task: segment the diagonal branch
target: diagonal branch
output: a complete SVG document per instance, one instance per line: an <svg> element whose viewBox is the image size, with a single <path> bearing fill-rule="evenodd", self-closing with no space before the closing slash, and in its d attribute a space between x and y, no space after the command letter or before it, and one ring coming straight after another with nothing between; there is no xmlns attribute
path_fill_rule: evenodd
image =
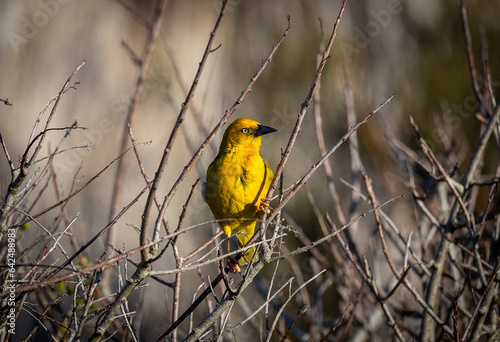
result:
<svg viewBox="0 0 500 342"><path fill-rule="evenodd" d="M161 25L161 17L166 8L167 0L158 0L156 2L153 17L149 27L148 35L140 60L135 62L139 67L139 73L128 110L121 138L120 149L122 153L127 150L129 126L133 128L133 123L144 92L144 87L155 48ZM113 191L109 216L110 221L114 218L119 210L126 168L125 166L129 157L123 157L118 164L116 174L114 178ZM114 229L108 230L107 242L108 246L114 246L115 234ZM112 247L108 247L109 252Z"/></svg>
<svg viewBox="0 0 500 342"><path fill-rule="evenodd" d="M147 238L147 230L150 214L153 204L154 199L170 154L171 150L179 129L184 120L185 114L191 100L194 96L195 92L208 57L212 51L211 47L216 33L222 20L225 10L227 0L223 0L223 4L213 30L212 31L203 56L189 92L186 97L171 133L160 162L153 181L150 190L143 212L141 225L140 240L141 245L146 244ZM156 236L161 222L163 218L163 214L160 213L155 227L155 231L153 235ZM145 261L149 259L148 250L143 250L141 253L142 260ZM163 211L166 210L167 205L163 205ZM153 255L157 252L153 251Z"/></svg>

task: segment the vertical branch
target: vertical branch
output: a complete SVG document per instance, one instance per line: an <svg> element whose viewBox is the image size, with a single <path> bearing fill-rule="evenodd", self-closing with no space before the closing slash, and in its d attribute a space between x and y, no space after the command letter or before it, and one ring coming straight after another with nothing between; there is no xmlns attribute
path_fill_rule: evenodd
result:
<svg viewBox="0 0 500 342"><path fill-rule="evenodd" d="M139 73L126 117L121 138L120 147L121 155L128 149L129 127L133 127L133 123L136 116L137 111L142 99L144 90L144 86L148 73L150 65L155 48L161 25L161 18L166 8L167 0L157 0L152 20L148 27L149 31L140 60L135 61L139 68ZM116 170L116 174L114 178L113 191L109 216L109 222L113 219L119 211L121 204L123 185L126 169L126 165L128 161L128 155L124 155L119 161ZM108 230L106 244L109 252L115 241L115 229L112 228Z"/></svg>
<svg viewBox="0 0 500 342"><path fill-rule="evenodd" d="M304 102L303 102L294 127L276 170L267 195L267 199L272 197L277 186L286 163L288 159L301 127L304 118L315 93L318 83L330 54L331 49L336 36L338 27L346 6L347 0L343 0L339 13L333 27L332 32L327 45L324 51L309 91ZM267 211L262 211L260 218L260 227L248 244L251 244L260 235L264 234L268 215ZM272 217L276 216L284 205L290 198L289 193L280 203L276 209ZM263 245L264 251L267 247L266 244ZM321 164L325 161L324 159Z"/></svg>
<svg viewBox="0 0 500 342"><path fill-rule="evenodd" d="M174 290L173 298L172 317L172 322L175 322L178 318L179 313L181 281L182 272L176 273L173 290ZM199 177L192 186L191 190L185 203L182 210L176 232L180 231L183 221L185 217L187 208L192 196L194 189L199 181ZM172 247L176 264L176 268L179 269L183 266L184 259L180 257L178 248L177 243L178 235L172 239ZM172 342L177 342L177 329L174 329L172 333Z"/></svg>
<svg viewBox="0 0 500 342"><path fill-rule="evenodd" d="M484 106L481 93L480 86L475 65L474 55L473 51L472 40L469 26L467 12L465 4L465 0L460 0L461 12L463 29L464 33L465 43L465 49L468 61L470 75L471 77L472 88L478 104L482 114L486 114L486 110Z"/></svg>
<svg viewBox="0 0 500 342"><path fill-rule="evenodd" d="M383 252L391 270L397 279L399 280L400 277L396 268L389 254L388 247L384 235L382 223L380 217L379 212L376 208L378 204L376 198L375 193L373 189L372 182L371 178L366 174L363 174L363 176L368 195L370 199L371 204L374 209L374 215L382 245Z"/></svg>
<svg viewBox="0 0 500 342"><path fill-rule="evenodd" d="M4 152L8 163L11 170L12 171L16 170L13 164L10 156L8 152L7 147L4 140L3 139L2 135L0 133L0 143Z"/></svg>
<svg viewBox="0 0 500 342"><path fill-rule="evenodd" d="M349 149L351 158L350 163L351 175L352 179L351 181L354 187L360 188L362 174L366 171L361 160L359 149L358 135L356 132L349 140ZM356 123L356 117L354 97L349 75L345 67L344 68L344 96L346 109L347 127L353 127ZM354 255L359 260L361 260L356 242L353 237L358 230L358 225L354 224L349 230L346 230L345 235L350 248ZM357 214L360 198L359 192L355 191L351 191L351 199L349 211L349 218L353 217Z"/></svg>
<svg viewBox="0 0 500 342"><path fill-rule="evenodd" d="M313 97L313 111L315 123L315 128L318 144L319 150L321 155L325 155L327 152L323 131L323 122L322 118L321 109L320 93L321 80L319 79L317 83L317 89ZM324 162L324 168L327 180L327 184L330 192L339 221L342 225L346 223L346 219L341 207L339 197L335 187L333 170L331 165L329 161ZM317 53L317 67L318 69L323 58L322 53Z"/></svg>
<svg viewBox="0 0 500 342"><path fill-rule="evenodd" d="M481 46L482 65L483 77L484 96L487 103L487 108L488 112L492 113L496 105L496 99L493 90L491 75L491 71L489 62L488 51L488 45L486 37L485 29L481 26L480 28Z"/></svg>
<svg viewBox="0 0 500 342"><path fill-rule="evenodd" d="M155 196L170 154L173 145L179 129L184 120L185 114L190 102L194 95L209 54L213 52L211 48L216 34L221 23L225 10L227 0L224 0L218 17L213 30L212 31L203 56L200 62L199 67L190 89L182 106L176 122L173 128L163 154L150 189L149 195L143 212L141 224L140 241L141 245L145 245L147 240L147 229L149 221L149 218L152 207L153 200ZM156 237L162 220L164 211L168 205L165 200L155 225L153 236ZM147 261L149 257L147 249L141 252L141 257L143 261ZM154 256L156 252L157 247L153 247L151 251ZM183 177L177 182L179 183L184 179Z"/></svg>

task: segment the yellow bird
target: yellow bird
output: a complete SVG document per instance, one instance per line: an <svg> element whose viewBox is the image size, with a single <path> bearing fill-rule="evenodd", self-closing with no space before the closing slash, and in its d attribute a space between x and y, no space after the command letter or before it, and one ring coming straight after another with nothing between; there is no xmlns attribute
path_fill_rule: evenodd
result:
<svg viewBox="0 0 500 342"><path fill-rule="evenodd" d="M244 247L254 234L256 220L259 216L261 201L266 196L273 177L273 172L261 157L259 153L262 140L261 136L276 131L274 128L262 125L255 121L247 118L240 118L231 123L224 133L217 156L208 168L204 193L204 198L217 220L224 220L219 223L227 237L235 234L240 248ZM255 251L255 247L246 251L240 260L240 264L244 265L251 261ZM257 255L253 260L258 260ZM225 220L223 219L237 219L235 220Z"/></svg>

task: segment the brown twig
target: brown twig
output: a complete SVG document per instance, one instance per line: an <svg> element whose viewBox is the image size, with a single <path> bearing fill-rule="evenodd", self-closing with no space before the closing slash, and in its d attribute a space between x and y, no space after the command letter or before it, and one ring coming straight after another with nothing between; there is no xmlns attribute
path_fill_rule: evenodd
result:
<svg viewBox="0 0 500 342"><path fill-rule="evenodd" d="M331 233L313 242L308 245L298 248L292 252L271 258L268 262L273 262L281 259L285 259L298 254L303 253L316 246L336 236L341 232L349 227L350 225L371 213L372 212L402 197L403 196L397 196L370 210L365 212L362 214L356 217L338 229Z"/></svg>
<svg viewBox="0 0 500 342"><path fill-rule="evenodd" d="M320 154L324 156L327 152L327 150L323 132L323 119L322 119L320 95L321 78L319 78L317 84L317 89L313 96L313 111L315 123L315 128ZM327 183L334 205L340 224L346 224L346 219L341 207L339 197L335 187L333 170L330 161L326 161L323 166L325 171ZM319 51L316 58L316 67L319 68L324 55ZM323 30L321 24L322 38L322 42L324 38ZM320 19L320 24L322 23Z"/></svg>
<svg viewBox="0 0 500 342"><path fill-rule="evenodd" d="M494 272L490 278L483 292L479 301L476 305L473 315L470 320L463 334L462 340L463 338L464 342L467 338L471 341L478 341L482 334L482 328L487 315L490 310L490 305L498 290L498 285L492 286L496 277ZM498 266L495 270L498 271ZM470 331L471 336L468 336ZM496 287L497 289L493 289Z"/></svg>
<svg viewBox="0 0 500 342"><path fill-rule="evenodd" d="M272 334L281 315L285 307L297 293L308 284L319 276L327 270L323 270L318 273L312 277L303 284L297 288L294 292L290 294L286 301L282 304L280 308L276 314L275 320L273 322L270 329L267 333L265 341L268 342L271 340Z"/></svg>
<svg viewBox="0 0 500 342"><path fill-rule="evenodd" d="M223 233L222 229L221 231L220 229L217 233L204 243L195 249L190 253L186 256L182 258L185 260L188 260L205 248L213 242L217 240Z"/></svg>
<svg viewBox="0 0 500 342"><path fill-rule="evenodd" d="M118 213L116 217L95 235L91 239L69 258L63 263L61 267L65 267L69 264L78 256L91 245L111 227L118 221L120 217L124 215L138 200L146 191L148 187L145 187L133 200ZM51 275L52 277L57 271Z"/></svg>
<svg viewBox="0 0 500 342"><path fill-rule="evenodd" d="M145 182L148 186L150 188L152 184L147 174L142 162L142 159L137 148L137 144L135 140L133 134L132 129L129 125L129 134L136 157L140 170ZM168 222L164 217L162 221L162 222L167 234L171 234L170 228ZM158 210L159 212L161 208L161 207L156 194L155 194L154 198L154 202ZM152 240L154 240L158 237L156 237ZM167 245L165 248L169 247Z"/></svg>
<svg viewBox="0 0 500 342"><path fill-rule="evenodd" d="M356 133L351 136L348 143L350 156L351 181L354 187L360 188L362 175L365 171L365 169L361 159L359 148L358 134ZM354 96L348 72L345 65L343 69L344 79L344 96L346 109L347 127L353 127L356 123L356 113L355 109ZM346 231L345 235L350 247L351 251L358 260L360 260L359 248L353 236L356 236L359 229L356 223L352 228ZM357 191L353 191L351 197L351 202L349 212L349 217L352 217L358 213L361 194ZM336 212L338 212L341 208L339 202ZM339 218L340 223L343 224L340 216Z"/></svg>
<svg viewBox="0 0 500 342"><path fill-rule="evenodd" d="M465 49L468 61L469 70L471 78L472 88L478 104L482 114L485 117L487 113L483 103L483 99L477 74L478 74L476 69L473 50L472 41L468 20L467 12L465 4L465 0L460 0L461 13L463 30L465 41Z"/></svg>
<svg viewBox="0 0 500 342"><path fill-rule="evenodd" d="M154 275L150 275L150 278L156 281L161 284L166 286L172 288L175 286L174 282L169 282L159 277ZM138 268L139 264L139 263L128 257L127 256L126 260ZM114 247L113 246L113 251L118 254L122 254L124 253L120 250Z"/></svg>
<svg viewBox="0 0 500 342"><path fill-rule="evenodd" d="M481 50L482 62L484 91L484 95L488 105L488 110L491 114L496 106L496 100L492 85L491 72L488 54L488 45L486 37L486 33L484 28L482 25L480 28ZM500 138L497 135L497 139ZM499 143L498 139L497 144Z"/></svg>
<svg viewBox="0 0 500 342"><path fill-rule="evenodd" d="M178 319L180 300L180 293L181 287L182 273L176 273L173 290L172 317L172 322L174 322ZM182 224L186 214L187 208L192 196L194 189L199 181L199 177L192 186L191 190L182 209L181 216L180 214L178 225L175 231L177 232L181 230ZM183 264L184 260L180 257L178 248L177 243L178 235L171 240L172 248L176 264L176 268L181 268ZM177 342L177 329L172 330L172 342ZM158 239L154 238L153 241Z"/></svg>
<svg viewBox="0 0 500 342"><path fill-rule="evenodd" d="M465 192L463 188L457 190L457 183L452 180L441 164L437 159L432 151L426 142L423 138L418 127L412 117L410 115L410 124L413 126L423 150L424 153L432 164L437 168L439 172L443 177L459 204L467 221L468 225L472 224L472 222L464 201L462 200L462 196L461 192Z"/></svg>
<svg viewBox="0 0 500 342"><path fill-rule="evenodd" d="M267 197L272 197L276 188L284 168L300 130L303 120L311 102L317 87L317 85L330 54L333 43L336 36L338 27L346 6L347 0L343 0L339 13L333 27L332 32L327 45L324 51L309 91L304 102L302 103L300 112L299 112L297 120L286 147L285 148L281 159L276 169L272 183L271 183ZM263 217L261 217L262 221L266 222L267 213L263 210Z"/></svg>
<svg viewBox="0 0 500 342"><path fill-rule="evenodd" d="M377 225L377 229L381 240L383 253L388 263L391 270L397 279L399 280L400 276L390 256L385 238L384 236L383 227L378 210L375 210L374 213L375 220ZM374 208L377 206L377 202L375 194L373 189L372 182L371 178L364 172L363 176L368 195L370 199L371 204Z"/></svg>

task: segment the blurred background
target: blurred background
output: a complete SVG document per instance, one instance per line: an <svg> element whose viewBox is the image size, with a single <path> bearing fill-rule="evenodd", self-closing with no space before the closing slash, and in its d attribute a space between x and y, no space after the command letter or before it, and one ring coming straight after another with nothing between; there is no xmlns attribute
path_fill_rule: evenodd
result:
<svg viewBox="0 0 500 342"><path fill-rule="evenodd" d="M387 209L402 231L409 232L415 229L414 212L404 173L393 156L384 134L393 135L411 147L419 145L409 122L410 115L415 119L431 148L438 152L443 150L442 133L460 132L452 138L475 144L479 135L478 108L472 91L464 43L459 1L349 0L328 62L321 80L321 112L327 149L348 130L344 94L347 80L353 92L356 115L358 121L396 92L395 99L358 132L362 160L380 201L402 194L407 196ZM61 88L68 77L83 60L87 62L73 79L79 83L64 95L51 126L66 127L76 122L89 130L75 132L63 141L64 132L49 132L42 154L46 155L62 141L63 148L82 147L61 153L53 163L62 197L81 186L119 154L119 144L131 95L135 86L137 70L124 43L137 55L141 55L147 32L141 21L151 20L155 1L107 1L47 0L25 1L3 0L0 4L0 98L8 100L13 106L0 104L0 131L14 164L20 160L37 116ZM158 194L160 199L166 194L192 155L225 112L235 101L287 27L287 14L291 19L291 27L286 39L245 101L230 120L240 117L248 117L278 129L277 133L264 137L261 155L275 168L308 92L316 70L317 56L330 34L340 7L341 1L254 1L230 0L214 45L218 49L211 54L175 145ZM220 1L173 0L168 3L146 84L145 92L132 129L136 141L148 143L138 146L148 177L153 178L164 147L196 71L220 8ZM115 164L68 204L66 209L70 218L80 214L72 230L79 241L87 241L108 223ZM481 30L486 38L494 91L498 92L500 64L500 20L500 1L466 2L477 63L480 64ZM299 179L320 157L312 108L308 113L284 173L285 188ZM141 332L161 333L165 327L148 320L156 316L169 323L171 306L168 289L151 282L151 288L136 295L148 309L137 313L142 317ZM206 168L216 155L221 137L220 132L186 179L165 216L174 228L193 182L199 177L204 178ZM312 241L322 233L305 191L301 191L284 210L302 228ZM127 250L138 246L138 235L134 227L139 227L145 198L141 199L115 226L118 231L115 247ZM346 144L330 159L343 209L349 211L351 190L338 180L351 180L350 154ZM321 213L329 212L338 225L322 168L307 184ZM145 185L135 158L131 156L128 161L124 192L120 207L129 203ZM213 219L208 207L201 199L199 183L187 212L185 227ZM215 226L207 225L179 241L181 251L186 254L214 234ZM10 181L10 169L2 152L0 159L0 192L4 194ZM340 314L333 295L325 296L325 321L333 321ZM93 262L100 258L105 249L103 237L84 254ZM54 192L47 192L31 212L37 212L55 202ZM200 283L198 275L193 271L191 281L183 281L189 299ZM373 220L366 220L358 240L361 246L375 226ZM492 175L499 155L491 149L484 163L491 163ZM239 340L252 340L252 326L238 331ZM154 268L174 267L173 259L169 253ZM290 233L285 241L289 250L302 244ZM299 261L306 278L314 272L305 258ZM203 277L218 271L214 265L203 270ZM53 217L46 215L38 220L49 225ZM262 296L258 284L248 292ZM471 154L467 144L462 144L460 153ZM234 317L246 311L238 307ZM24 232L27 246L30 233Z"/></svg>

